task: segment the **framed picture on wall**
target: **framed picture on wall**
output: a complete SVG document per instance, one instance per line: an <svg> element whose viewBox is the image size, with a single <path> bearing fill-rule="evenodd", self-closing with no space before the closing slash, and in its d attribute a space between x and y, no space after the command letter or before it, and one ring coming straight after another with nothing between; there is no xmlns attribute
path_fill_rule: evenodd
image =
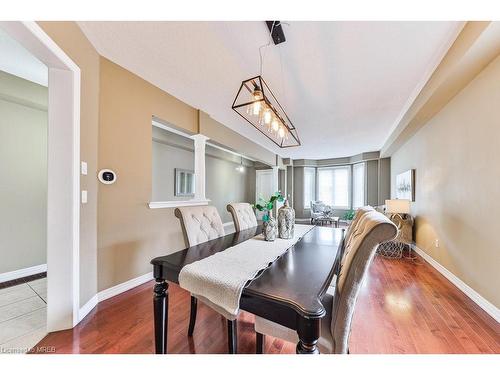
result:
<svg viewBox="0 0 500 375"><path fill-rule="evenodd" d="M407 199L415 202L415 171L416 170L412 169L401 173L396 176L396 199Z"/></svg>
<svg viewBox="0 0 500 375"><path fill-rule="evenodd" d="M189 196L194 196L195 183L194 181L195 177L194 175L194 171L190 170L175 168L175 196L180 196L184 197Z"/></svg>

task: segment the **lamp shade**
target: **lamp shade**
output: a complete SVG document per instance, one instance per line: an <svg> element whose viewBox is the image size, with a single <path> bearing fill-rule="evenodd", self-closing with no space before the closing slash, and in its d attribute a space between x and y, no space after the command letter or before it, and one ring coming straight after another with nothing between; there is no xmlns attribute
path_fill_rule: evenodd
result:
<svg viewBox="0 0 500 375"><path fill-rule="evenodd" d="M385 200L386 210L386 212L390 213L409 214L410 212L410 200L402 199L392 199L390 200Z"/></svg>

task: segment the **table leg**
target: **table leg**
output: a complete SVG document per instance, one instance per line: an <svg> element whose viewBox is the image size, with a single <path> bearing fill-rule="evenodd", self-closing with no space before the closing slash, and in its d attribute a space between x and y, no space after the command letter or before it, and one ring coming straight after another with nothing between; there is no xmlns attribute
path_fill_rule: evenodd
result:
<svg viewBox="0 0 500 375"><path fill-rule="evenodd" d="M317 344L319 338L320 332L320 319L310 319L300 318L297 332L299 337L299 341L296 348L296 354L320 354Z"/></svg>
<svg viewBox="0 0 500 375"><path fill-rule="evenodd" d="M154 295L153 299L154 311L154 320L155 342L155 350L156 354L167 354L168 321L168 283L162 279L156 279L156 283L154 287Z"/></svg>

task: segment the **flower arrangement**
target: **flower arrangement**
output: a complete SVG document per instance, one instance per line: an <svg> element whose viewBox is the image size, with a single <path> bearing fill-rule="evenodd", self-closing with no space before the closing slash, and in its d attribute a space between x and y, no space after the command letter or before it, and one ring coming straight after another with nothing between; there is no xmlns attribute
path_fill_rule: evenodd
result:
<svg viewBox="0 0 500 375"><path fill-rule="evenodd" d="M259 199L258 203L255 203L252 207L260 211L266 211L266 214L263 215L263 221L266 222L272 217L271 214L273 208L276 201L280 202L284 202L284 198L280 191L278 191L272 195L267 201L262 198L263 197L259 198Z"/></svg>

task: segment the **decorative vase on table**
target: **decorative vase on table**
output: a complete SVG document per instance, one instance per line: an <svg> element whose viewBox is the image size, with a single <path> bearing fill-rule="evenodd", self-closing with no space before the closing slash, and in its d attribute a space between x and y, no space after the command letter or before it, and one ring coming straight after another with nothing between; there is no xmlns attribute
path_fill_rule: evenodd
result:
<svg viewBox="0 0 500 375"><path fill-rule="evenodd" d="M264 237L266 241L275 241L277 235L278 229L278 225L276 220L272 215L272 211L268 211L267 215L267 219L263 224L263 231Z"/></svg>
<svg viewBox="0 0 500 375"><path fill-rule="evenodd" d="M282 207L278 211L278 227L279 237L283 239L292 239L294 236L295 212L294 209L290 207L287 199Z"/></svg>

